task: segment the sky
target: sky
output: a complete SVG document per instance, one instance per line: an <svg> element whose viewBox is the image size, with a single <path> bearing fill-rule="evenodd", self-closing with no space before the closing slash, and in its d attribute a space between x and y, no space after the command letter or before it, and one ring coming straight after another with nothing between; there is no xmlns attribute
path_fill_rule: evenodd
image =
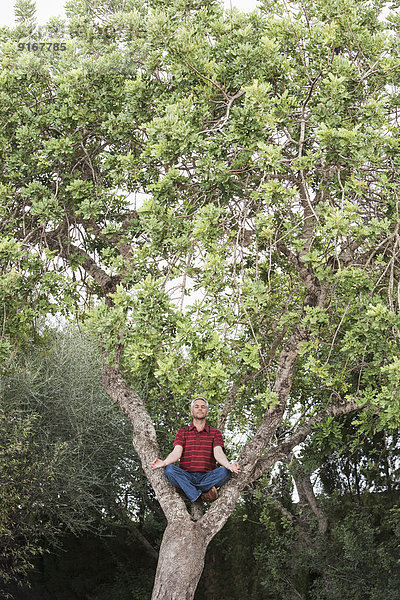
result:
<svg viewBox="0 0 400 600"><path fill-rule="evenodd" d="M44 24L51 16L63 16L63 8L66 0L36 0L38 24ZM0 26L5 25L9 26L13 25L15 0L0 0ZM250 11L256 7L257 1L255 0L224 0L225 5L228 9L231 5L235 6L241 10Z"/></svg>

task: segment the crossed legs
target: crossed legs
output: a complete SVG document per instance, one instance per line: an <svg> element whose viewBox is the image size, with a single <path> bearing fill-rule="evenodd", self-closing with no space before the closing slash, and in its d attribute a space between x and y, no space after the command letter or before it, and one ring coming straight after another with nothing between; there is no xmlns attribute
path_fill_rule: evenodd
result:
<svg viewBox="0 0 400 600"><path fill-rule="evenodd" d="M195 472L188 472L175 465L171 464L164 467L164 474L173 485L181 489L192 502L198 499L203 492L207 492L213 487L220 487L226 483L230 477L230 471L224 467L219 467L207 473Z"/></svg>

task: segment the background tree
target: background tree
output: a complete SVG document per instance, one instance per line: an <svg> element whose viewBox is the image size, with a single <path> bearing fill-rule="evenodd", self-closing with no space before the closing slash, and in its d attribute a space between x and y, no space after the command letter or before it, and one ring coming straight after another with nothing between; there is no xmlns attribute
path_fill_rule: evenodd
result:
<svg viewBox="0 0 400 600"><path fill-rule="evenodd" d="M293 468L299 501L293 503L293 490L287 486L288 467L272 478L261 480L253 491L254 504L265 527L266 536L258 543L254 553L258 568L266 574L261 578L268 598L311 598L315 600L338 599L350 594L352 598L376 599L383 596L394 599L400 581L398 531L399 480L396 467L398 451L397 437L372 430L360 434L347 416L339 421L337 430L328 432L322 425L313 432L302 451L302 455ZM317 485L318 493L310 502L302 489L307 470L314 470L313 479L318 475ZM302 469L298 468L301 459ZM395 466L387 469L388 464Z"/></svg>
<svg viewBox="0 0 400 600"><path fill-rule="evenodd" d="M36 475L42 465L38 461L38 457L32 455L32 449L31 432L34 418L15 413L11 418L2 411L0 415L1 421L1 441L0 452L1 470L0 481L1 485L0 508L0 580L4 583L14 580L20 580L32 566L32 559L42 551L41 538L46 534L47 526L36 520L32 523L27 520L21 519L21 513L29 511L30 507L32 488L40 485ZM16 473L20 473L20 479L16 478Z"/></svg>
<svg viewBox="0 0 400 600"><path fill-rule="evenodd" d="M25 575L36 556L62 545L62 538L69 535L80 536L84 534L109 535L114 526L127 527L134 537L153 558L157 558L157 552L140 530L145 514L151 512L157 517L157 503L140 469L137 458L132 452L128 421L116 408L105 394L101 384L101 356L92 340L73 330L57 333L49 329L29 352L21 353L11 372L2 378L1 407L2 428L0 436L1 458L0 553L2 567L0 573L3 583Z"/></svg>
<svg viewBox="0 0 400 600"><path fill-rule="evenodd" d="M203 567L206 546L228 519L243 489L304 440L318 422L334 429L334 417L365 406L358 425L362 426L378 411L382 426L396 423L399 417L398 216L398 51L398 17L381 18L382 2L262 2L259 11L246 16L232 10L224 16L219 3L116 2L68 3L68 22L53 21L40 36L71 37L67 51L48 55L17 51L22 31L3 32L2 126L2 226L5 274L45 295L41 309L83 312L83 307L91 309L90 323L104 344L103 384L132 421L134 446L168 520L161 551L152 599L192 598ZM205 393L213 404L212 418L232 434L242 433L246 442L238 449L241 474L225 485L218 501L195 523L163 475L149 468L159 451L156 430L174 428L183 416L188 394ZM19 302L10 315L24 315L27 307ZM16 252L26 260L19 268Z"/></svg>

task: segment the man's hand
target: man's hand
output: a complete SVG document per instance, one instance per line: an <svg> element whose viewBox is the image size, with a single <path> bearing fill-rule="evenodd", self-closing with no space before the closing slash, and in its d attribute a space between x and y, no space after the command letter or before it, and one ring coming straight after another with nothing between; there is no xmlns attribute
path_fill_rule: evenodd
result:
<svg viewBox="0 0 400 600"><path fill-rule="evenodd" d="M183 447L180 445L176 445L171 453L167 456L165 460L160 460L162 459L157 458L153 461L151 465L152 469L156 469L160 468L165 467L170 464L172 464L179 460L183 452Z"/></svg>
<svg viewBox="0 0 400 600"><path fill-rule="evenodd" d="M237 462L235 463L228 463L230 464L226 466L227 469L236 474L240 472L240 468L238 463Z"/></svg>
<svg viewBox="0 0 400 600"><path fill-rule="evenodd" d="M222 466L226 468L233 473L237 473L236 474L240 472L240 468L238 463L237 462L233 463L230 463L224 452L223 448L220 446L216 446L213 450L214 456L217 462Z"/></svg>

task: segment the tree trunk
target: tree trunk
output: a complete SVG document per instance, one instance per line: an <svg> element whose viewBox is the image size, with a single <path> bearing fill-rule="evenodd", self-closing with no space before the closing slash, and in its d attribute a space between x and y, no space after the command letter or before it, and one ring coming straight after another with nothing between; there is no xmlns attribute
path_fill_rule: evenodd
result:
<svg viewBox="0 0 400 600"><path fill-rule="evenodd" d="M204 534L196 522L176 521L167 525L159 552L159 558L151 600L192 600L199 580L203 570L206 550L208 544Z"/></svg>

